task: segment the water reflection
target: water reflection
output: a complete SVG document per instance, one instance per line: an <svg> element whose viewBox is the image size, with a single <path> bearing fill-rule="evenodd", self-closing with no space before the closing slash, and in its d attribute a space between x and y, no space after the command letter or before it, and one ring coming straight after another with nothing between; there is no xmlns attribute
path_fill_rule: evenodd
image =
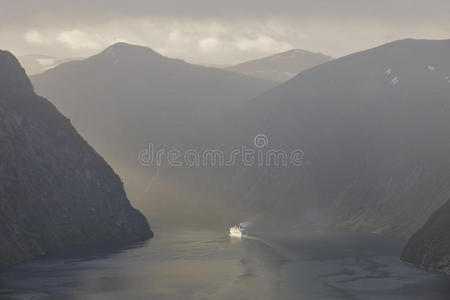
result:
<svg viewBox="0 0 450 300"><path fill-rule="evenodd" d="M449 278L443 275L426 272L399 263L397 245L372 236L329 235L307 236L294 239L280 239L255 237L239 240L228 238L227 232L182 230L182 231L161 232L153 239L144 243L107 251L100 250L44 259L20 265L5 271L0 277L1 297L9 299L180 299L447 299L450 294Z"/></svg>

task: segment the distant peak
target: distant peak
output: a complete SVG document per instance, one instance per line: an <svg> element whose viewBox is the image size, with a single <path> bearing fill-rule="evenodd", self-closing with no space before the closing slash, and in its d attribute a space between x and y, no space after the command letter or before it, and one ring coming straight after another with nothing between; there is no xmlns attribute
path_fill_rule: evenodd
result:
<svg viewBox="0 0 450 300"><path fill-rule="evenodd" d="M125 42L118 42L114 44L109 47L115 48L113 47L134 47L139 45L130 44Z"/></svg>
<svg viewBox="0 0 450 300"><path fill-rule="evenodd" d="M33 54L28 54L17 57L20 59L21 58L55 58L48 55L43 54L39 54L31 53Z"/></svg>
<svg viewBox="0 0 450 300"><path fill-rule="evenodd" d="M103 54L110 55L115 57L125 55L150 55L161 56L161 55L152 49L144 46L130 44L123 42L119 42L110 46L104 50L101 54Z"/></svg>
<svg viewBox="0 0 450 300"><path fill-rule="evenodd" d="M300 49L292 49L284 52L284 53L288 54L286 53L302 54L312 53L306 50Z"/></svg>
<svg viewBox="0 0 450 300"><path fill-rule="evenodd" d="M130 44L123 42L118 42L114 44L113 44L105 49L107 50L123 50L130 49L138 47L142 47L137 45L131 44Z"/></svg>
<svg viewBox="0 0 450 300"><path fill-rule="evenodd" d="M328 56L321 53L312 52L307 50L301 49L293 49L277 54L276 54L271 57L278 57L276 56L283 57L293 57L307 55L320 55L331 58L331 57Z"/></svg>

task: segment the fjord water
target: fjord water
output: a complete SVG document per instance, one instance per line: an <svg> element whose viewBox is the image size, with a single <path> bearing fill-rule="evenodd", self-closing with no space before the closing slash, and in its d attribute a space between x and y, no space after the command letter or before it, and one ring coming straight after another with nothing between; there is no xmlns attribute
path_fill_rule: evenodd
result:
<svg viewBox="0 0 450 300"><path fill-rule="evenodd" d="M424 271L401 263L398 258L400 249L399 245L375 235L335 234L322 234L299 236L295 238L264 238L255 235L245 239L229 238L227 231L199 230L157 230L157 235L149 241L113 251L100 250L46 258L15 266L0 274L0 299L200 299L448 299L450 292L450 278L444 275Z"/></svg>

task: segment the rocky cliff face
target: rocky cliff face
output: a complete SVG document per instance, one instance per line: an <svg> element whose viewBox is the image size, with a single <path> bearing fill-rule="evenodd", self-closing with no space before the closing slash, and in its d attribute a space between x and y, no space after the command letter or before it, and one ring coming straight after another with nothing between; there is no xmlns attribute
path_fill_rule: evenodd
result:
<svg viewBox="0 0 450 300"><path fill-rule="evenodd" d="M75 130L68 119L58 112L54 106L45 99L36 95L30 82L14 56L7 51L0 51L0 230L0 267L49 253L75 247L114 244L142 240L153 235L144 216L130 205L125 193L120 179L109 166L81 137Z"/></svg>
<svg viewBox="0 0 450 300"><path fill-rule="evenodd" d="M447 203L435 212L421 229L410 238L402 253L402 260L427 269L444 272L450 275L450 200Z"/></svg>

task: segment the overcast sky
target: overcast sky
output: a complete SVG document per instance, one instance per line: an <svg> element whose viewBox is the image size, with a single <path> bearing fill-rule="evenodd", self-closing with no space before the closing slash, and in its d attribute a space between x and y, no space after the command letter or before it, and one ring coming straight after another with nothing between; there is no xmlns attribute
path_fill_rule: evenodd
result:
<svg viewBox="0 0 450 300"><path fill-rule="evenodd" d="M121 41L148 46L167 56L181 58L194 63L231 64L295 48L300 48L337 57L397 39L408 38L450 39L450 0L372 0L317 0L313 1L299 0L229 0L225 1L203 0L173 0L157 1L131 0L127 1L109 0L83 0L73 1L51 0L0 0L0 48L9 50L18 55L36 53L60 57L89 56L116 42Z"/></svg>

